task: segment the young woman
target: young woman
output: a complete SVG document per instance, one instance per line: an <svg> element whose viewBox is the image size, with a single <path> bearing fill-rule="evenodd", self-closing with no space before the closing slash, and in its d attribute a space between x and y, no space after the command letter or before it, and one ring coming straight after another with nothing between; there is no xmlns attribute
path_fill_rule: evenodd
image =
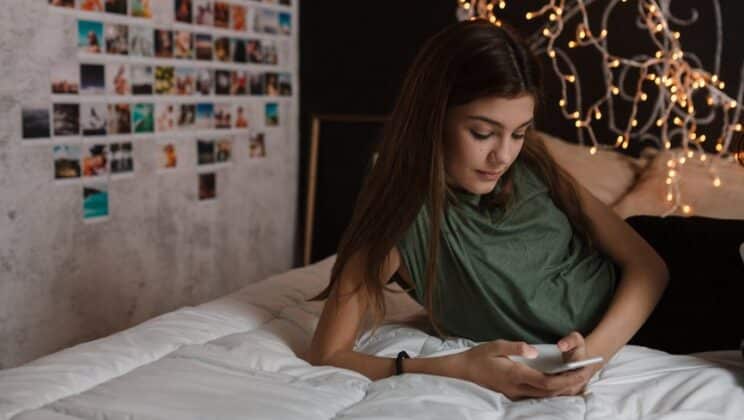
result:
<svg viewBox="0 0 744 420"><path fill-rule="evenodd" d="M514 398L578 394L601 364L558 375L547 375L510 360L507 355L535 356L536 349L526 343L556 343L567 361L602 355L607 362L629 340L650 314L666 286L668 275L664 262L638 234L555 163L534 130L534 116L541 97L541 76L536 58L510 29L479 20L456 23L430 39L419 53L407 75L384 136L379 157L359 196L350 226L344 233L328 287L312 300L327 299L306 358L312 364L332 365L357 371L374 380L395 374L395 360L352 351L364 317L370 315L376 328L386 313L383 293L392 277L400 278L426 310L432 328L440 337L457 336L479 341L478 345L455 355L404 360L403 371L449 376L471 381Z"/></svg>

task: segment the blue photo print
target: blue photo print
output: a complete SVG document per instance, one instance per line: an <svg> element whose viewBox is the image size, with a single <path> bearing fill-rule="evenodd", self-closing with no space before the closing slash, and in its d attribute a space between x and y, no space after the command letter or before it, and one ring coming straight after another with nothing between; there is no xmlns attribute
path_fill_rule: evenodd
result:
<svg viewBox="0 0 744 420"><path fill-rule="evenodd" d="M104 49L103 43L104 37L104 32L103 23L95 21L79 20L78 23L78 47L80 52L95 53L103 53Z"/></svg>
<svg viewBox="0 0 744 420"><path fill-rule="evenodd" d="M104 182L83 185L83 217L85 221L108 218L109 213L109 206L108 185Z"/></svg>

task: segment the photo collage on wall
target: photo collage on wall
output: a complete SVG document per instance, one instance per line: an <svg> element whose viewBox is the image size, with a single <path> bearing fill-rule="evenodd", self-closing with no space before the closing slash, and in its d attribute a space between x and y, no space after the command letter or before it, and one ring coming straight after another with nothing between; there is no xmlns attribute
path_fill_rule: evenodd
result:
<svg viewBox="0 0 744 420"><path fill-rule="evenodd" d="M50 10L74 16L76 23L75 45L78 55L49 65L50 104L24 104L22 108L22 134L25 144L51 144L54 158L54 178L55 182L83 184L83 221L105 220L109 215L108 199L109 181L134 176L138 166L134 151L143 142L155 143L155 156L139 156L145 159L155 159L158 175L178 171L185 166L182 157L190 147L196 152L196 168L195 191L199 201L217 199L217 169L233 164L233 152L238 150L252 160L266 157L266 132L287 123L280 111L292 93L293 73L288 70L292 43L292 4L290 0L160 0L48 0Z"/></svg>

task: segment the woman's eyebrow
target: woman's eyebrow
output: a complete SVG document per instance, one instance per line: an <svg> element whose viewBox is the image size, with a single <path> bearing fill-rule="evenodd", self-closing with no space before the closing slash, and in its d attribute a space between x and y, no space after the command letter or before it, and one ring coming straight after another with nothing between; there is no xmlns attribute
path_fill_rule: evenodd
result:
<svg viewBox="0 0 744 420"><path fill-rule="evenodd" d="M493 120L483 116L473 115L472 116L468 116L469 119L473 119L483 121L490 124L503 128L504 124L498 121ZM531 118L531 119L517 126L517 129L524 127L533 122L534 118Z"/></svg>

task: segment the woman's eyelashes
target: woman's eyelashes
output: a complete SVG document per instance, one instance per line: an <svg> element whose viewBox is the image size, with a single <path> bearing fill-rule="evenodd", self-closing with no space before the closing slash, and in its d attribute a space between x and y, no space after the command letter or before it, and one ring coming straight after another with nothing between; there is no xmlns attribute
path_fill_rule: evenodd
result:
<svg viewBox="0 0 744 420"><path fill-rule="evenodd" d="M472 130L471 128L470 132L473 137L478 140L483 140L487 139L496 133L493 132L485 133L478 132L477 130ZM512 135L512 139L519 140L524 139L525 137L525 133L513 133Z"/></svg>

